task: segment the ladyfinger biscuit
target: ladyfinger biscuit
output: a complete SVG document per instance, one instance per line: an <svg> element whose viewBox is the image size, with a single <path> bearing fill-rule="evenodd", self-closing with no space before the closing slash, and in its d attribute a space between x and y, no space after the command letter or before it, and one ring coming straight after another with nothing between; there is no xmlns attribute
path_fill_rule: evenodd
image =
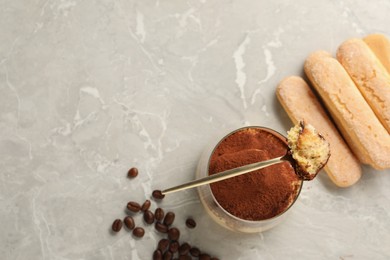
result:
<svg viewBox="0 0 390 260"><path fill-rule="evenodd" d="M384 35L380 34L371 34L362 39L364 40L364 41L370 48L375 54L382 64L386 69L389 74L390 72L390 41Z"/></svg>
<svg viewBox="0 0 390 260"><path fill-rule="evenodd" d="M304 70L310 81L321 97L341 133L348 144L359 160L363 163L369 164L376 169L384 169L390 167L390 136L378 119L350 77L341 64L328 53L324 51L318 51L311 54L304 63Z"/></svg>
<svg viewBox="0 0 390 260"><path fill-rule="evenodd" d="M347 187L352 185L358 181L362 174L360 163L351 151L340 135L338 131L328 117L320 102L316 98L312 91L305 81L301 78L296 76L292 76L286 78L279 83L276 94L281 104L294 124L302 120L314 126L324 137L328 141L330 145L331 156L324 168L331 180L339 187Z"/></svg>
<svg viewBox="0 0 390 260"><path fill-rule="evenodd" d="M360 39L350 39L341 44L337 52L337 58L353 80L376 115L385 128L390 134L390 75L376 57L375 55L364 41Z"/></svg>

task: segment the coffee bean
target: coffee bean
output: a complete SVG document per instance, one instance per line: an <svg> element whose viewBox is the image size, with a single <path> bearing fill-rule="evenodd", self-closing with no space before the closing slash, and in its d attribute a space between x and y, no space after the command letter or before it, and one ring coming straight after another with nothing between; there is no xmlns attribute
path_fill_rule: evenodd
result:
<svg viewBox="0 0 390 260"><path fill-rule="evenodd" d="M211 259L210 255L203 253L201 255L200 253L199 260L210 260Z"/></svg>
<svg viewBox="0 0 390 260"><path fill-rule="evenodd" d="M157 208L155 211L155 219L158 221L162 221L164 217L164 210L160 208Z"/></svg>
<svg viewBox="0 0 390 260"><path fill-rule="evenodd" d="M151 201L150 200L146 200L142 205L141 207L141 211L145 212L146 211L150 208L151 204Z"/></svg>
<svg viewBox="0 0 390 260"><path fill-rule="evenodd" d="M135 225L134 219L130 216L128 216L124 218L124 222L126 227L131 230L134 229Z"/></svg>
<svg viewBox="0 0 390 260"><path fill-rule="evenodd" d="M200 255L200 250L196 247L192 247L190 250L190 254L195 257L199 257Z"/></svg>
<svg viewBox="0 0 390 260"><path fill-rule="evenodd" d="M152 193L153 198L160 200L164 198L166 196L162 194L161 190L154 190Z"/></svg>
<svg viewBox="0 0 390 260"><path fill-rule="evenodd" d="M172 222L173 224L175 218L175 214L172 212L168 212L165 216L163 223L168 226L172 225Z"/></svg>
<svg viewBox="0 0 390 260"><path fill-rule="evenodd" d="M187 255L189 252L191 248L191 246L187 243L186 242L182 244L179 248L179 255Z"/></svg>
<svg viewBox="0 0 390 260"><path fill-rule="evenodd" d="M141 227L136 227L135 229L134 227L133 234L133 235L140 238L144 236L145 232L143 228Z"/></svg>
<svg viewBox="0 0 390 260"><path fill-rule="evenodd" d="M144 221L148 224L153 224L154 222L154 215L150 210L146 210L148 211L145 211L143 217Z"/></svg>
<svg viewBox="0 0 390 260"><path fill-rule="evenodd" d="M192 257L188 255L180 255L179 258L179 260L192 260Z"/></svg>
<svg viewBox="0 0 390 260"><path fill-rule="evenodd" d="M129 201L131 202L128 202L127 207L127 209L133 212L139 212L141 209L141 207L139 203L133 201Z"/></svg>
<svg viewBox="0 0 390 260"><path fill-rule="evenodd" d="M169 245L169 240L167 239L161 239L158 244L158 248L157 246L158 250L161 250L159 251L164 252L168 249Z"/></svg>
<svg viewBox="0 0 390 260"><path fill-rule="evenodd" d="M163 259L163 255L161 251L157 249L157 250L154 251L153 256L153 260L161 260Z"/></svg>
<svg viewBox="0 0 390 260"><path fill-rule="evenodd" d="M161 233L167 233L168 231L168 227L165 225L159 222L156 222L155 227L156 230Z"/></svg>
<svg viewBox="0 0 390 260"><path fill-rule="evenodd" d="M213 257L209 260L219 260L219 258L215 257Z"/></svg>
<svg viewBox="0 0 390 260"><path fill-rule="evenodd" d="M177 241L178 240L180 236L180 232L179 229L178 229L174 227L175 228L170 228L168 231L168 238L173 241Z"/></svg>
<svg viewBox="0 0 390 260"><path fill-rule="evenodd" d="M176 253L179 249L180 245L179 242L175 241L174 241L170 243L169 249L172 253Z"/></svg>
<svg viewBox="0 0 390 260"><path fill-rule="evenodd" d="M138 169L134 167L130 169L129 168L128 174L127 174L129 178L135 178L138 174Z"/></svg>
<svg viewBox="0 0 390 260"><path fill-rule="evenodd" d="M117 219L113 222L112 226L112 230L115 232L119 232L121 230L122 226L122 221L121 219Z"/></svg>
<svg viewBox="0 0 390 260"><path fill-rule="evenodd" d="M191 229L195 228L196 227L196 223L194 219L190 218L189 217L186 221L186 226Z"/></svg>
<svg viewBox="0 0 390 260"><path fill-rule="evenodd" d="M169 250L165 252L163 256L163 259L166 260L171 260L173 256L172 252L170 252Z"/></svg>

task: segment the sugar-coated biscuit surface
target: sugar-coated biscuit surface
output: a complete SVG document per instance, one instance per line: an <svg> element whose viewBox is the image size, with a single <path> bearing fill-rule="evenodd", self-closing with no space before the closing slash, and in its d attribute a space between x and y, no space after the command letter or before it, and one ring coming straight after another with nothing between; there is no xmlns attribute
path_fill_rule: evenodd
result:
<svg viewBox="0 0 390 260"><path fill-rule="evenodd" d="M389 74L390 72L390 42L388 38L385 35L381 34L370 34L363 38L364 41L370 48L386 69Z"/></svg>
<svg viewBox="0 0 390 260"><path fill-rule="evenodd" d="M348 74L340 63L328 53L324 51L316 51L307 58L304 65L304 70L313 86L320 95L337 126L343 135L348 144L361 162L368 164L377 169L384 169L390 167L390 136L378 119Z"/></svg>
<svg viewBox="0 0 390 260"><path fill-rule="evenodd" d="M348 187L354 184L361 178L362 170L359 161L352 152L339 133L310 87L301 77L295 76L289 76L281 81L278 86L276 92L278 99L294 124L302 120L304 120L315 127L325 138L330 144L331 155L328 162L325 166L324 169L332 181L339 187Z"/></svg>
<svg viewBox="0 0 390 260"><path fill-rule="evenodd" d="M390 75L376 57L375 55L364 41L360 39L349 39L341 44L337 52L337 58L353 80L376 115L389 134L390 132Z"/></svg>

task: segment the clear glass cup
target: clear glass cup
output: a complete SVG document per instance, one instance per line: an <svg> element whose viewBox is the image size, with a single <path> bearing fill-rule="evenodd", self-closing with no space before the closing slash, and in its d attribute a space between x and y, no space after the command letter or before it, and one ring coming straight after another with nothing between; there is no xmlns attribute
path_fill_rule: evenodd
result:
<svg viewBox="0 0 390 260"><path fill-rule="evenodd" d="M296 191L295 197L283 212L271 218L262 220L257 220L255 221L242 219L233 215L224 209L218 202L214 196L210 187L210 185L204 185L197 188L201 202L206 210L213 220L224 227L233 231L248 233L253 233L262 232L275 226L285 219L290 211L291 208L299 196L302 187L303 181L299 181L299 187ZM197 167L196 174L196 179L208 176L209 174L209 168L210 158L218 144L227 137L235 132L250 128L257 128L270 133L287 144L284 136L273 130L268 128L256 126L248 126L235 130L211 143L206 148L202 154Z"/></svg>

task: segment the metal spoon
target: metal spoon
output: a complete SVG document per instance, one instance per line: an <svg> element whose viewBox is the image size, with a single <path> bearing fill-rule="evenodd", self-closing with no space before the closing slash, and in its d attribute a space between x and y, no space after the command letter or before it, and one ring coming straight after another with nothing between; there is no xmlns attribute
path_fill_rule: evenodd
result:
<svg viewBox="0 0 390 260"><path fill-rule="evenodd" d="M173 187L160 191L164 195L196 187L203 185L212 183L220 181L254 171L276 164L287 161L294 164L294 161L289 150L285 155L275 158L264 161L259 162L246 165L228 170L221 172L199 179L192 181Z"/></svg>

